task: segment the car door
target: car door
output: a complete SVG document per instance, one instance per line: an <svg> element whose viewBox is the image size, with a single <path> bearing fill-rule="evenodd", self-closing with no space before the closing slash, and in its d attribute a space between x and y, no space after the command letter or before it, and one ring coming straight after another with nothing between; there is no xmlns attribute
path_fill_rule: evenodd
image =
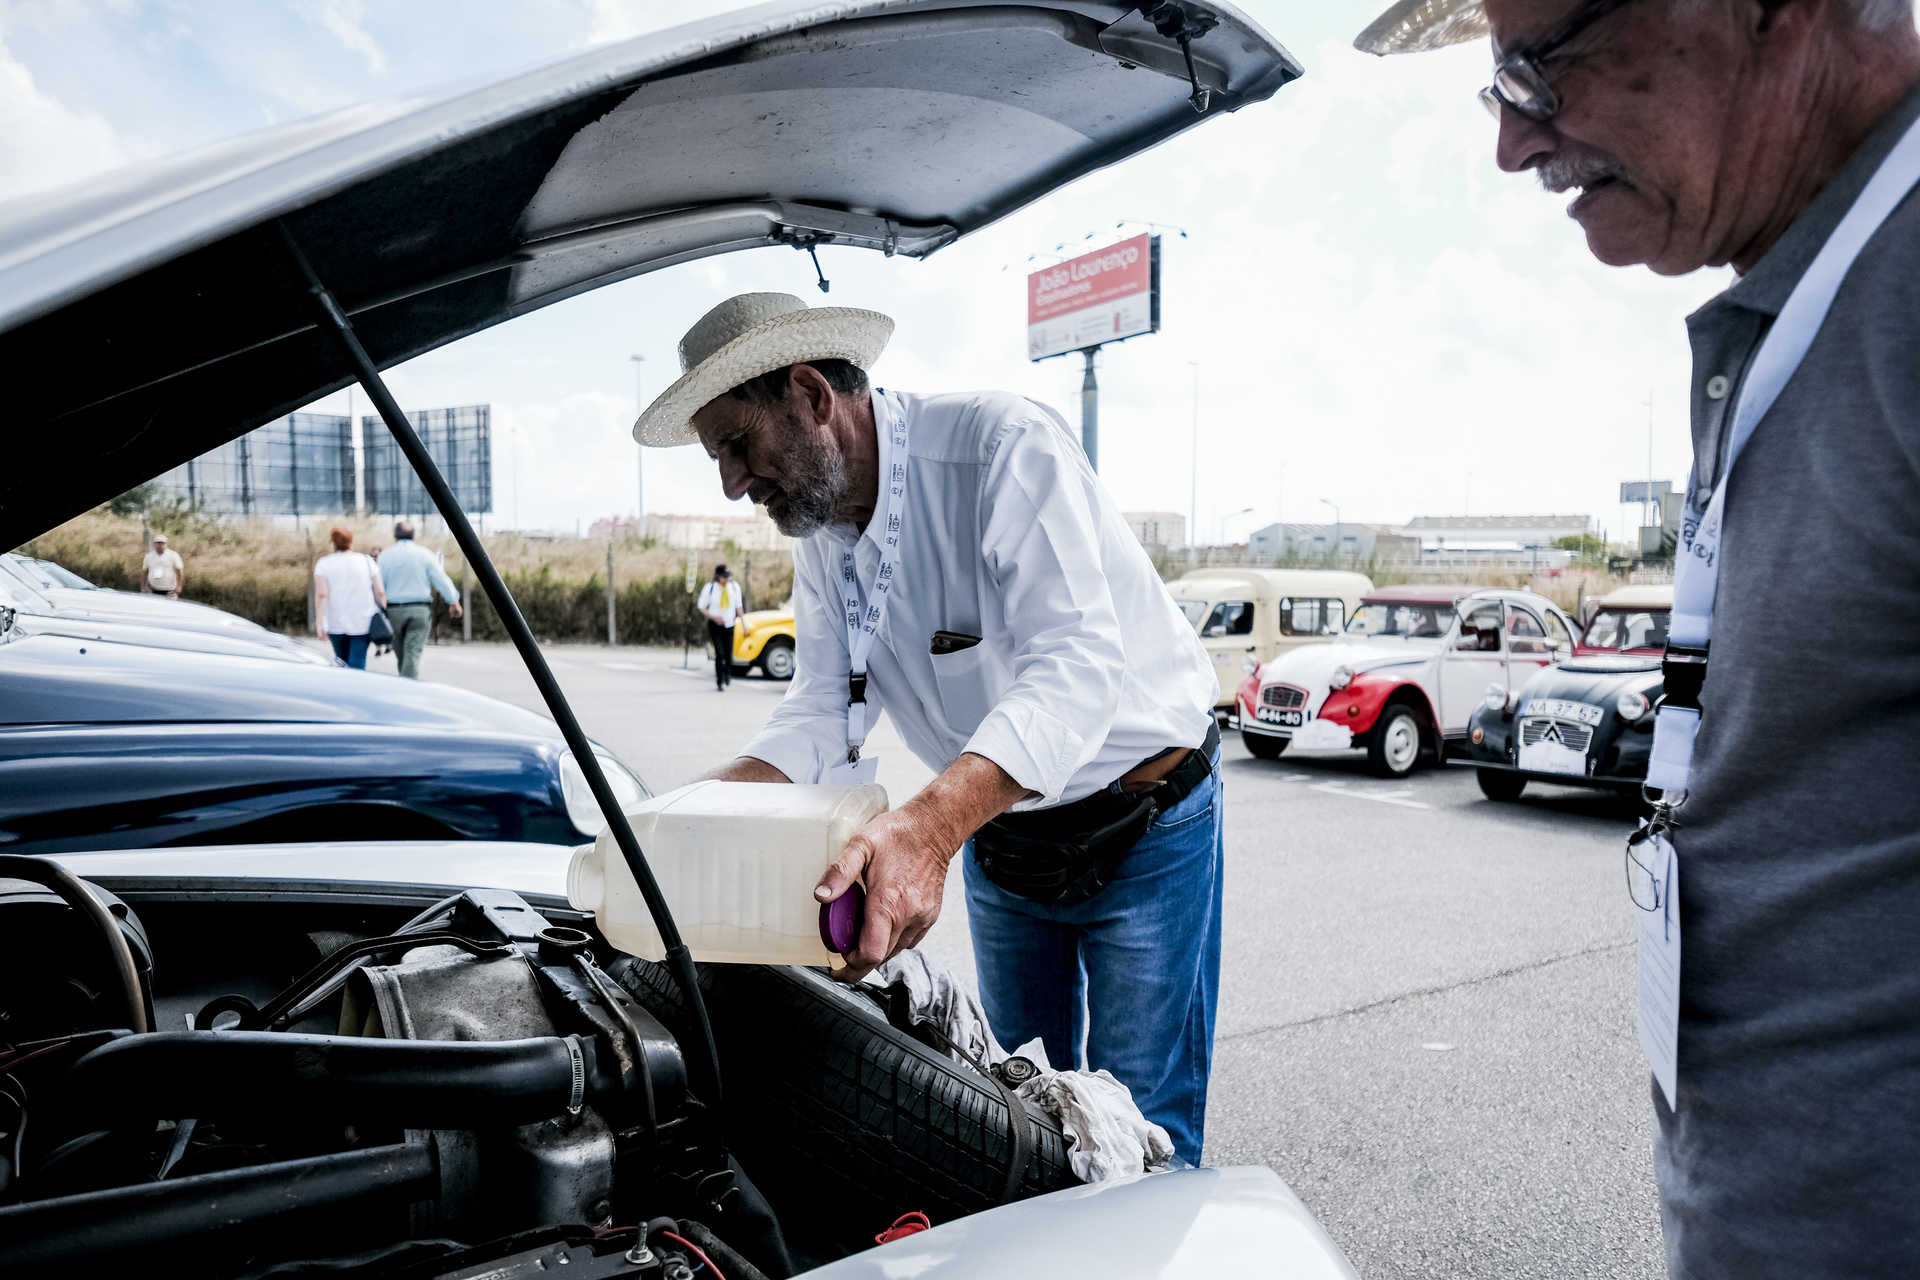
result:
<svg viewBox="0 0 1920 1280"><path fill-rule="evenodd" d="M1535 671L1551 664L1555 659L1555 643L1542 616L1523 604L1509 602L1507 609L1506 636L1510 680L1521 684Z"/></svg>
<svg viewBox="0 0 1920 1280"><path fill-rule="evenodd" d="M1256 602L1249 600L1228 600L1216 603L1201 628L1201 636L1218 681L1217 703L1230 703L1243 672L1245 657L1255 651L1254 626L1256 615Z"/></svg>
<svg viewBox="0 0 1920 1280"><path fill-rule="evenodd" d="M1464 735L1474 707L1482 700L1490 683L1510 688L1508 678L1504 605L1499 599L1466 599L1459 604L1440 659L1440 718L1444 735Z"/></svg>

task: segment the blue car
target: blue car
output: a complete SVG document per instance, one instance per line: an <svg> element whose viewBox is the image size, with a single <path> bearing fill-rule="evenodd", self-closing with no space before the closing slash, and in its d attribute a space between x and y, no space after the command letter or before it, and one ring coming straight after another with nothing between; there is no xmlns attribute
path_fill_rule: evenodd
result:
<svg viewBox="0 0 1920 1280"><path fill-rule="evenodd" d="M554 723L509 704L449 687L325 666L32 633L0 609L0 854L290 841L337 842L373 839L456 839L576 844L593 838L605 825ZM648 794L641 781L608 752L596 753L623 801L635 805Z"/></svg>

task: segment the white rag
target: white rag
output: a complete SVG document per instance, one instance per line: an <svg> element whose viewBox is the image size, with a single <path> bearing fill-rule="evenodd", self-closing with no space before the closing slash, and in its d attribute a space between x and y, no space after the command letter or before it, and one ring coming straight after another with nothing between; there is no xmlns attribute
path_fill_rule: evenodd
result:
<svg viewBox="0 0 1920 1280"><path fill-rule="evenodd" d="M978 999L948 971L935 965L918 950L905 950L878 968L872 978L882 987L900 986L907 993L908 1015L913 1022L934 1024L960 1051L989 1067L1017 1055L1034 1062L1038 1074L1016 1087L1017 1097L1058 1119L1069 1141L1069 1165L1082 1182L1093 1183L1167 1169L1175 1153L1166 1130L1146 1120L1126 1087L1107 1071L1052 1070L1042 1042L1036 1039L1010 1054L995 1040Z"/></svg>

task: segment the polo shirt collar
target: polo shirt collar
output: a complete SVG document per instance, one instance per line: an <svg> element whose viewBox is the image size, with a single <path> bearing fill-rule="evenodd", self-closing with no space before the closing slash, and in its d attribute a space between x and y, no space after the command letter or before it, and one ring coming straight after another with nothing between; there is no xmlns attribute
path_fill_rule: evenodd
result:
<svg viewBox="0 0 1920 1280"><path fill-rule="evenodd" d="M1920 84L1916 84L1901 98L1761 260L1721 296L1724 301L1777 317L1797 284L1891 150L1920 113Z"/></svg>
<svg viewBox="0 0 1920 1280"><path fill-rule="evenodd" d="M875 502L873 513L865 528L859 529L848 523L827 524L823 530L842 543L853 543L863 538L879 546L883 540L886 515L885 486L884 479L889 473L891 462L891 433L885 427L891 413L905 413L904 405L888 399L888 393L876 387L870 389L876 443Z"/></svg>

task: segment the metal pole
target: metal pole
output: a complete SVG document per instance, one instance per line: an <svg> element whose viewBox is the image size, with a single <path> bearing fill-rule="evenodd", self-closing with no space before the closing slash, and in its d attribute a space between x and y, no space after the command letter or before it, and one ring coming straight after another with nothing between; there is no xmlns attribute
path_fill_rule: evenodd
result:
<svg viewBox="0 0 1920 1280"><path fill-rule="evenodd" d="M1197 513L1198 449L1200 390L1199 361L1189 361L1192 377L1192 403L1190 481L1190 502L1188 534L1189 563L1192 559L1192 549L1197 545L1198 537Z"/></svg>
<svg viewBox="0 0 1920 1280"><path fill-rule="evenodd" d="M334 335L364 389L441 514L525 664L605 818L662 939L668 969L676 975L704 1051L703 1059L710 1078L706 1083L717 1109L722 1092L717 1047L691 956L589 738L575 716L523 616L438 467L388 389L378 369L359 340L346 313L321 280L284 222L277 228L294 264L306 279L323 328Z"/></svg>
<svg viewBox="0 0 1920 1280"><path fill-rule="evenodd" d="M607 546L607 642L610 647L617 645L616 620L616 600L614 583L613 550L613 539L610 531Z"/></svg>
<svg viewBox="0 0 1920 1280"><path fill-rule="evenodd" d="M646 447L636 442L636 482L637 486L636 533L644 539L645 533L644 462ZM634 354L629 357L635 367L636 405L636 416L645 409L644 392L644 355Z"/></svg>
<svg viewBox="0 0 1920 1280"><path fill-rule="evenodd" d="M1082 385L1082 427L1083 449L1091 466L1097 473L1098 467L1098 387L1095 359L1100 347L1096 345L1083 349L1085 364Z"/></svg>

